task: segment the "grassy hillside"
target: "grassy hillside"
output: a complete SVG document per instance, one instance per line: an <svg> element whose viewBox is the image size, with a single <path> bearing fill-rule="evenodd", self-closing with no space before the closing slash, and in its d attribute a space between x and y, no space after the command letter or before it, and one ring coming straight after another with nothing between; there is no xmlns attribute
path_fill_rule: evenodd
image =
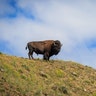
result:
<svg viewBox="0 0 96 96"><path fill-rule="evenodd" d="M81 65L77 63L69 61L62 61L56 60L46 61L48 62L41 60L30 60L13 56L3 55L5 54L0 53L0 96L96 96L96 70L93 69L89 67Z"/></svg>

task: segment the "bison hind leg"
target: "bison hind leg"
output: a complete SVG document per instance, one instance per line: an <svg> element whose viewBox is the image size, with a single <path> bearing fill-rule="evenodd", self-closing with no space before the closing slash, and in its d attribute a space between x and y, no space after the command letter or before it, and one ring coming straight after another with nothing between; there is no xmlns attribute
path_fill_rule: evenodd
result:
<svg viewBox="0 0 96 96"><path fill-rule="evenodd" d="M28 55L29 57L30 60L32 58L33 60L33 51L29 51Z"/></svg>

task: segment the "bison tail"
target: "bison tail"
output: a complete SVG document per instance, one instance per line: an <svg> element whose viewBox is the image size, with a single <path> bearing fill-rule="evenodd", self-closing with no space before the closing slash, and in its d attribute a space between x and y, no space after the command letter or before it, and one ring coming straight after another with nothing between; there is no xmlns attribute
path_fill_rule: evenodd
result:
<svg viewBox="0 0 96 96"><path fill-rule="evenodd" d="M27 46L25 48L27 51Z"/></svg>

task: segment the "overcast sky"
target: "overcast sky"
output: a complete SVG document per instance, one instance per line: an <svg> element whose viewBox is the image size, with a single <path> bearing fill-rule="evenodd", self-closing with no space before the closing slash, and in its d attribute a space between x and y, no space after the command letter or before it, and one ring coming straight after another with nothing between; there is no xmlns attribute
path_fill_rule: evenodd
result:
<svg viewBox="0 0 96 96"><path fill-rule="evenodd" d="M78 62L91 67L96 68L96 0L0 0L0 51L5 53L8 54L23 57L27 57L28 50L25 50L26 45L29 41L48 40L46 39L60 40L63 45L61 51L57 56L53 56L52 59L68 60ZM38 58L37 54L36 56L35 54L35 58Z"/></svg>

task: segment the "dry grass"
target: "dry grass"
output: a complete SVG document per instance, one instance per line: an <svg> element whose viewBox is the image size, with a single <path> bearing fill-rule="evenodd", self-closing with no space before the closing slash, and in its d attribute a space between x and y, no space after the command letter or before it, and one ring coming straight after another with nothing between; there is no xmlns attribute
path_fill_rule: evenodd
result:
<svg viewBox="0 0 96 96"><path fill-rule="evenodd" d="M68 61L51 60L51 61L35 60L30 60L13 56L3 55L5 54L0 54L0 96L96 96L96 70L91 68L74 62Z"/></svg>

